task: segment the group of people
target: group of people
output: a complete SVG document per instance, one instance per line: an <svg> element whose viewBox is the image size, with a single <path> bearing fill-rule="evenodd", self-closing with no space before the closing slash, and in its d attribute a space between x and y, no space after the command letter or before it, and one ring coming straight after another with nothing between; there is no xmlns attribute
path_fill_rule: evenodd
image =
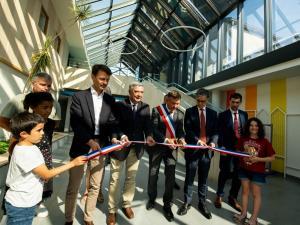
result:
<svg viewBox="0 0 300 225"><path fill-rule="evenodd" d="M7 224L31 224L36 206L41 205L42 199L51 196L51 177L69 169L69 175L65 203L65 225L73 225L77 202L77 196L85 173L86 192L84 194L84 225L93 225L93 212L96 207L97 199L103 202L103 196L101 190L104 173L106 154L88 160L86 155L92 151L99 150L104 146L115 144L123 146L120 150L110 152L110 175L108 193L108 212L106 221L108 225L115 225L120 201L122 211L129 220L135 217L134 212L131 206L135 192L137 171L145 148L149 156L149 171L147 188L148 200L145 209L150 210L156 207L157 187L160 165L164 160L165 188L163 199L163 210L165 218L170 222L175 219L172 210L176 163L179 147L184 151L186 171L184 185L184 202L178 209L177 215L185 215L191 207L194 178L198 172L198 208L201 214L210 220L212 216L206 204L207 192L207 181L211 160L214 154L211 148L224 148L228 150L246 152L248 157L239 158L229 155L221 155L217 194L214 204L216 208L221 208L224 194L224 187L227 179L232 178L232 183L228 203L240 213L233 216L236 221L252 225L256 224L261 202L261 185L265 182L264 163L274 160L275 154L271 144L264 137L263 125L259 119L255 118L248 119L247 113L238 109L243 97L237 93L230 96L230 108L218 115L216 111L207 107L209 92L201 87L196 94L196 106L186 109L185 113L179 110L181 95L176 91L168 91L162 104L153 108L151 115L149 105L143 101L144 88L142 83L135 82L130 84L128 97L123 101L116 102L112 96L105 92L112 73L106 65L93 65L91 75L92 85L89 89L77 92L72 97L70 113L70 122L74 135L70 151L70 163L57 168L52 167L51 138L55 124L51 116L54 100L48 90L36 91L36 82L43 79L39 75L33 81L31 93L23 97L23 106L26 111L14 117L6 116L1 112L0 126L12 132L16 144L13 149L7 179L8 190L5 199L8 220ZM251 217L247 219L248 195L253 193L254 207ZM242 182L242 206L238 204L237 197ZM203 147L197 150L185 149L186 144ZM119 184L125 169L124 185ZM122 186L122 196L119 200L120 188Z"/></svg>

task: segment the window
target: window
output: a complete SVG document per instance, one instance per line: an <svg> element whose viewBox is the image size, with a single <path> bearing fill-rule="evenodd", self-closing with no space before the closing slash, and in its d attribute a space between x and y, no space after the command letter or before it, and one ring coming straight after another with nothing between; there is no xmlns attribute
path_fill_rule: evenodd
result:
<svg viewBox="0 0 300 225"><path fill-rule="evenodd" d="M243 38L243 62L248 60L264 54L265 44L264 45L265 40L264 23L264 0L249 0L244 2L243 13L243 22L242 26Z"/></svg>
<svg viewBox="0 0 300 225"><path fill-rule="evenodd" d="M38 24L39 27L45 35L47 32L48 22L49 18L46 12L42 6L41 11Z"/></svg>
<svg viewBox="0 0 300 225"><path fill-rule="evenodd" d="M217 61L218 43L218 25L215 25L214 27L209 30L209 34L208 51L207 76L209 76L215 74L217 71Z"/></svg>
<svg viewBox="0 0 300 225"><path fill-rule="evenodd" d="M197 42L197 46L202 45L201 47L196 50L195 57L196 57L195 64L195 77L194 81L197 81L203 78L203 61L204 57L203 50L203 37L200 37Z"/></svg>
<svg viewBox="0 0 300 225"><path fill-rule="evenodd" d="M289 0L288 5L286 0L273 0L272 19L272 43L273 49L276 49L292 43L300 40L300 14L299 16L300 8L300 0Z"/></svg>
<svg viewBox="0 0 300 225"><path fill-rule="evenodd" d="M57 52L58 54L60 52L61 40L61 39L58 35L55 39L53 47L54 47L54 48Z"/></svg>
<svg viewBox="0 0 300 225"><path fill-rule="evenodd" d="M191 45L187 48L191 50L192 51L187 52L187 82L185 83L190 84L192 83L194 78L193 79L194 75L194 61L195 51L192 50L193 45Z"/></svg>
<svg viewBox="0 0 300 225"><path fill-rule="evenodd" d="M237 9L235 9L228 15L224 18L223 23L223 38L221 50L221 56L222 70L226 69L235 65L236 65L237 53L237 29L238 25L237 18Z"/></svg>
<svg viewBox="0 0 300 225"><path fill-rule="evenodd" d="M183 63L184 59L184 53L180 53L179 55L179 59L178 66L179 64L178 71L178 84L182 85L180 84L182 84L182 78L183 74L184 70L183 72L184 66L183 68L184 61Z"/></svg>

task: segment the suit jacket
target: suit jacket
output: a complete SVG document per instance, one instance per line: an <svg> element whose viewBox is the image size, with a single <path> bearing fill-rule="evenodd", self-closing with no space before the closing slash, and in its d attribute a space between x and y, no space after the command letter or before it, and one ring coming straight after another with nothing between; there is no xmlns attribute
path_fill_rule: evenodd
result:
<svg viewBox="0 0 300 225"><path fill-rule="evenodd" d="M234 128L233 123L232 114L230 109L227 110L219 114L218 120L219 136L219 146L227 148L231 150L234 150L237 142L237 139L234 132ZM241 130L241 135L243 135L244 131L243 129L248 119L248 115L245 111L239 110L238 109L239 117L239 122Z"/></svg>
<svg viewBox="0 0 300 225"><path fill-rule="evenodd" d="M70 151L70 157L74 158L75 157L85 154L89 152L90 148L86 143L91 139L95 138L94 131L95 133L95 119L94 106L90 87L89 89L85 90L75 93L72 97L72 102L70 112L70 122L74 133L74 137L72 143ZM114 105L115 101L114 98L106 93L104 93L103 98L102 108L100 114L100 119L99 123L100 133L99 137L101 144L107 144L109 140L109 136L111 135L111 127L115 125L116 120L114 114Z"/></svg>
<svg viewBox="0 0 300 225"><path fill-rule="evenodd" d="M184 127L186 134L185 139L187 143L187 144L191 144L196 145L200 137L200 124L199 111L197 106L193 106L195 107L188 108L185 113L184 122ZM217 144L218 140L217 118L217 112L207 107L206 108L206 132L207 140L208 138L207 144L213 143ZM203 150L187 150L189 151L185 151L185 158L188 159L194 159L204 152Z"/></svg>
<svg viewBox="0 0 300 225"><path fill-rule="evenodd" d="M119 131L114 130L112 137L119 138L123 135L125 135L130 139L128 140L144 141L147 136L151 135L150 109L148 104L141 102L137 104L137 110L136 108L135 118L134 116L129 98L124 101L120 102L116 102L116 119L117 117ZM121 161L126 159L129 153L128 149L122 149L121 151L115 151L110 153L111 157L112 157ZM140 159L144 152L144 146L141 144L132 144L135 148L137 158Z"/></svg>
<svg viewBox="0 0 300 225"><path fill-rule="evenodd" d="M152 124L152 129L153 137L156 142L164 142L166 137L165 135L166 133L166 129L167 129L163 121L162 120L160 115L155 106L152 110L152 114L151 118ZM175 133L177 139L184 138L183 122L184 114L180 111L178 109L174 111L173 117ZM149 147L149 154L153 153L152 152L152 151L157 153L157 152L162 150L163 149L167 149L165 150L169 151L171 150L167 147L163 147L158 145L156 145L152 147ZM173 150L172 153L173 156L176 160L177 154L177 150Z"/></svg>

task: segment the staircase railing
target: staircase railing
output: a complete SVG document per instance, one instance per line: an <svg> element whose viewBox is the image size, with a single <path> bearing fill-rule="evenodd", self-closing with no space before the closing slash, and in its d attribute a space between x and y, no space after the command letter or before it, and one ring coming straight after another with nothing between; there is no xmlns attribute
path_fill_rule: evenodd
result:
<svg viewBox="0 0 300 225"><path fill-rule="evenodd" d="M192 91L190 91L184 87L176 83L166 83L158 79L150 77L151 76L146 76L141 79L141 81L148 81L152 83L159 88L162 92L167 93L171 88L175 88L184 93L184 94L193 98L196 93L196 90ZM214 103L208 102L207 105L211 108L218 112L218 113L223 111L226 109L224 108L223 108ZM189 103L189 102L182 100L181 103L181 105L184 110L188 108L194 106Z"/></svg>

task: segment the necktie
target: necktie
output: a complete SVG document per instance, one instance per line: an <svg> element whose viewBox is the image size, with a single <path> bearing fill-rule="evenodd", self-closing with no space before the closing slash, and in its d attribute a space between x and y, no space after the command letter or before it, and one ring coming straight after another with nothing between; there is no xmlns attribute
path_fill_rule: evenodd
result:
<svg viewBox="0 0 300 225"><path fill-rule="evenodd" d="M133 104L132 106L133 118L135 118L136 114L136 104Z"/></svg>
<svg viewBox="0 0 300 225"><path fill-rule="evenodd" d="M234 131L236 138L240 138L239 127L238 119L237 116L237 112L234 112Z"/></svg>
<svg viewBox="0 0 300 225"><path fill-rule="evenodd" d="M206 143L207 139L206 141L206 125L204 113L204 111L203 113L204 109L200 109L201 113L200 114L200 140Z"/></svg>

